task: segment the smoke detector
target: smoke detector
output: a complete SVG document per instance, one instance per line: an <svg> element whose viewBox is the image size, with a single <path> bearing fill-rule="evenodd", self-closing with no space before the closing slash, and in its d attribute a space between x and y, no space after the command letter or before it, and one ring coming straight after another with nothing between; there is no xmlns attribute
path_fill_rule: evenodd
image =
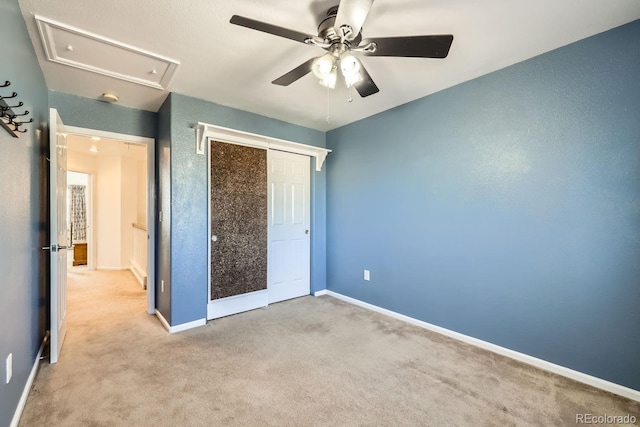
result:
<svg viewBox="0 0 640 427"><path fill-rule="evenodd" d="M118 102L119 98L118 96L112 93L103 93L101 97L103 101L107 102L112 103Z"/></svg>

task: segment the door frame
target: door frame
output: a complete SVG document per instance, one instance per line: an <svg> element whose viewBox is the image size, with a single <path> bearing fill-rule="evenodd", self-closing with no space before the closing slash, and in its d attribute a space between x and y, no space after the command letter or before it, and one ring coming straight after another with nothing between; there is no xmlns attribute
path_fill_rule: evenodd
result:
<svg viewBox="0 0 640 427"><path fill-rule="evenodd" d="M87 182L86 207L86 218L87 230L86 234L87 246L87 268L90 270L95 270L95 252L93 227L94 209L93 200L95 189L95 178L94 176L95 172L88 169L75 168L73 169L67 169L67 172L73 172L87 175Z"/></svg>
<svg viewBox="0 0 640 427"><path fill-rule="evenodd" d="M241 131L229 128L199 122L196 127L196 153L207 157L208 204L207 239L207 283L207 320L213 319L262 307L268 306L268 289L229 297L211 301L211 220L211 173L210 140L268 150L275 150L304 155L315 158L316 171L321 171L324 161L331 150L323 148Z"/></svg>
<svg viewBox="0 0 640 427"><path fill-rule="evenodd" d="M152 315L156 313L155 300L156 289L155 270L156 256L155 258L156 236L156 207L157 203L156 198L155 163L155 139L146 137L105 131L87 128L69 126L65 126L65 129L68 134L74 134L91 137L96 137L143 145L147 145L147 232L148 236L147 249L147 313Z"/></svg>

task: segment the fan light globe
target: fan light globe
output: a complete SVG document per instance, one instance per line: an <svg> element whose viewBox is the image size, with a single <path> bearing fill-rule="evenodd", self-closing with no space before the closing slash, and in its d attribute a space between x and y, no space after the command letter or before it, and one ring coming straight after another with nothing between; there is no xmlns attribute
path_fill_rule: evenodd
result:
<svg viewBox="0 0 640 427"><path fill-rule="evenodd" d="M357 58L348 52L345 52L340 59L340 68L345 80L346 86L349 87L362 80L362 76L360 74L361 65Z"/></svg>
<svg viewBox="0 0 640 427"><path fill-rule="evenodd" d="M327 87L331 89L334 89L336 84L337 78L337 73L336 69L332 69L329 73L322 77L319 83L323 86Z"/></svg>
<svg viewBox="0 0 640 427"><path fill-rule="evenodd" d="M342 73L345 77L349 77L358 74L360 70L360 63L355 56L347 52L347 53L343 54L340 60L340 66Z"/></svg>
<svg viewBox="0 0 640 427"><path fill-rule="evenodd" d="M316 77L320 79L324 79L331 74L335 67L335 58L330 52L314 60L312 67L312 71Z"/></svg>

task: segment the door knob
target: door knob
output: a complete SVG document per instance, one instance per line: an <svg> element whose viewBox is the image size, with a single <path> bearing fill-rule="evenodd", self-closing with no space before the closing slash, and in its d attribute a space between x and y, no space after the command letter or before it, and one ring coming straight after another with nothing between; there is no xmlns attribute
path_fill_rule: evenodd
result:
<svg viewBox="0 0 640 427"><path fill-rule="evenodd" d="M53 244L54 245L42 247L41 249L44 250L51 250L52 252L56 252L60 250L64 250L69 249L71 248L68 246L59 245Z"/></svg>
<svg viewBox="0 0 640 427"><path fill-rule="evenodd" d="M309 230L307 229L305 230L305 234L309 235L307 234L309 234Z"/></svg>

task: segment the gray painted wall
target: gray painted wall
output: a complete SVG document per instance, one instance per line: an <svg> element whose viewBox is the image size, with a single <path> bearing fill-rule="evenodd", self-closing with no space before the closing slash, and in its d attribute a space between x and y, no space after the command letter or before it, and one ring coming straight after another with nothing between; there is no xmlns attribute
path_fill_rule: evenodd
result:
<svg viewBox="0 0 640 427"><path fill-rule="evenodd" d="M207 156L195 154L195 126L197 121L321 147L325 147L325 133L177 94L170 94L171 123L170 127L171 225L171 301L171 324L175 325L206 318L207 284L207 247L208 243L207 228L208 221ZM314 174L312 191L315 195L312 208L314 224L321 230L325 219L325 171ZM325 249L324 237L317 236L312 242L313 289L325 289L323 260ZM158 164L159 173L163 174L162 165Z"/></svg>
<svg viewBox="0 0 640 427"><path fill-rule="evenodd" d="M640 20L327 133L328 147L334 151L328 164L327 256L328 289L452 330L639 390L640 386L640 96ZM371 282L363 282L363 269L371 269Z"/></svg>
<svg viewBox="0 0 640 427"><path fill-rule="evenodd" d="M48 253L39 249L47 243L47 165L44 159L47 149L47 89L20 11L17 1L1 1L0 6L0 29L5 36L0 44L0 85L9 79L12 86L0 89L0 94L9 96L14 91L18 93L18 98L6 101L23 101L25 106L14 111L18 113L28 109L35 122L24 127L28 131L18 139L12 137L0 127L0 236L0 274L2 279L0 293L0 426L9 426L47 328ZM9 384L5 384L5 361L10 352L13 356L13 376Z"/></svg>

